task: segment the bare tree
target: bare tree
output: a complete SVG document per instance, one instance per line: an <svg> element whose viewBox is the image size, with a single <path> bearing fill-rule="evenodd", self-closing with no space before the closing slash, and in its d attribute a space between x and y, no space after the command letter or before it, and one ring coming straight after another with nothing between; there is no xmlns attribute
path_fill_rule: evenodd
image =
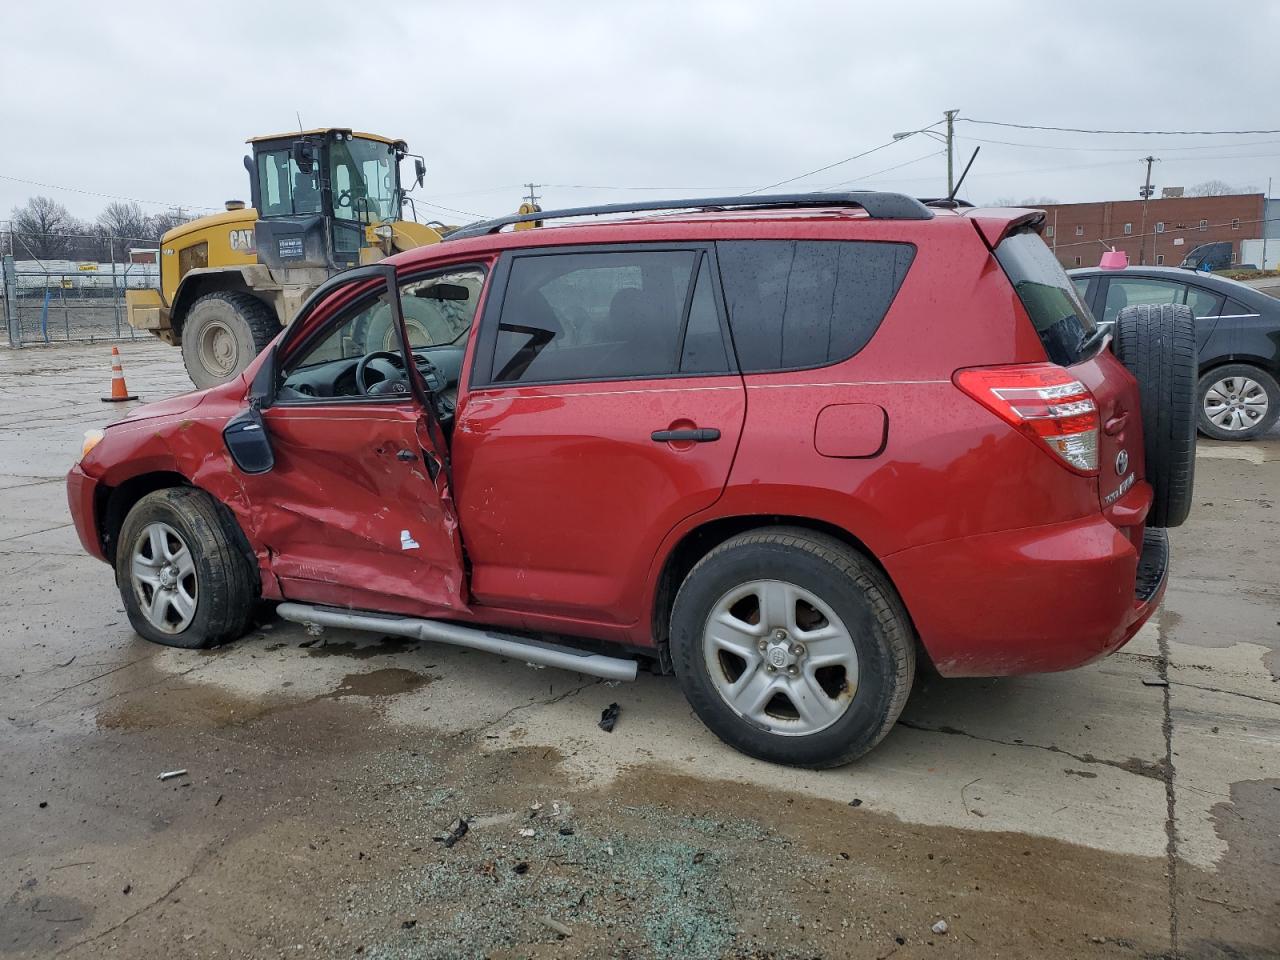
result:
<svg viewBox="0 0 1280 960"><path fill-rule="evenodd" d="M40 259L53 259L65 256L73 246L73 235L85 233L85 227L69 213L65 207L48 197L35 196L22 206L13 208L11 226L15 241L15 252L18 258L22 258L23 254Z"/></svg>
<svg viewBox="0 0 1280 960"><path fill-rule="evenodd" d="M1185 195L1191 197L1208 197L1230 195L1252 192L1252 188L1239 188L1219 179L1213 179L1188 187L1185 191Z"/></svg>
<svg viewBox="0 0 1280 960"><path fill-rule="evenodd" d="M116 201L108 204L98 216L97 226L104 236L134 240L148 237L149 228L148 216L137 202Z"/></svg>
<svg viewBox="0 0 1280 960"><path fill-rule="evenodd" d="M186 212L181 207L175 207L149 217L147 222L148 230L140 236L159 241L166 232L192 220L195 216Z"/></svg>

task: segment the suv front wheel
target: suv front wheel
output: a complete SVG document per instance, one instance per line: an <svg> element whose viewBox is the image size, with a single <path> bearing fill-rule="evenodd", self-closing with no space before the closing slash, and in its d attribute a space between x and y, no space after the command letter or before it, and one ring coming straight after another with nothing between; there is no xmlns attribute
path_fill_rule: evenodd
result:
<svg viewBox="0 0 1280 960"><path fill-rule="evenodd" d="M780 527L741 533L712 550L691 571L678 592L671 618L671 652L675 671L696 714L722 740L745 753L770 762L813 768L838 766L866 753L886 735L904 707L914 674L915 646L907 615L890 583L868 559L837 539L804 529Z"/></svg>

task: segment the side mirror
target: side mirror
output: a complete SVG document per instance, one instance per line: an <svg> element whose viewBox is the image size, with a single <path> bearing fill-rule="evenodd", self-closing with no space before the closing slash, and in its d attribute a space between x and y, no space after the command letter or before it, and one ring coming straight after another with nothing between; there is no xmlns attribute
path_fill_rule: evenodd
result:
<svg viewBox="0 0 1280 960"><path fill-rule="evenodd" d="M298 140L293 143L291 154L293 160L301 173L310 174L314 171L315 165L318 160L318 150L315 144L306 140Z"/></svg>
<svg viewBox="0 0 1280 960"><path fill-rule="evenodd" d="M415 175L416 185L421 188L424 183L426 168L424 160L420 157L415 157Z"/></svg>
<svg viewBox="0 0 1280 960"><path fill-rule="evenodd" d="M247 474L261 474L270 471L274 465L274 453L261 412L254 404L230 420L223 431L224 442L233 461L240 470Z"/></svg>

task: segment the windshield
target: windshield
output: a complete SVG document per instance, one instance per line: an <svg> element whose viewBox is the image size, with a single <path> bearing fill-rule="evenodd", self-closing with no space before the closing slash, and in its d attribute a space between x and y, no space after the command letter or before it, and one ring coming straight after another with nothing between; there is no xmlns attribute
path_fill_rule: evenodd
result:
<svg viewBox="0 0 1280 960"><path fill-rule="evenodd" d="M400 199L397 158L394 148L388 143L357 138L330 141L330 173L333 201L333 213L336 218L368 223L389 221L399 219Z"/></svg>
<svg viewBox="0 0 1280 960"><path fill-rule="evenodd" d="M1064 367L1080 362L1101 342L1092 336L1097 328L1094 319L1054 255L1038 234L1030 230L1022 230L1009 235L995 250L995 256L1008 277L1039 335L1049 360Z"/></svg>
<svg viewBox="0 0 1280 960"><path fill-rule="evenodd" d="M259 186L259 215L263 217L286 216L297 214L317 214L321 212L321 194L315 171L303 174L287 148L258 154L257 167Z"/></svg>

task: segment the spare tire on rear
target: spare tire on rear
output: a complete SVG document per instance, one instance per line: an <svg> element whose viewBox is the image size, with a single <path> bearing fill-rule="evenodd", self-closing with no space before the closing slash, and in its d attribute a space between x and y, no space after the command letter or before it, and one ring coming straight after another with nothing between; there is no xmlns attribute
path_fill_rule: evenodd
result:
<svg viewBox="0 0 1280 960"><path fill-rule="evenodd" d="M1118 359L1133 373L1139 384L1145 453L1145 478L1154 490L1154 500L1146 522L1149 527L1176 527L1186 520L1192 503L1196 445L1197 410L1196 406L1197 352L1193 312L1185 305L1163 304L1129 306L1116 315L1113 348Z"/></svg>

